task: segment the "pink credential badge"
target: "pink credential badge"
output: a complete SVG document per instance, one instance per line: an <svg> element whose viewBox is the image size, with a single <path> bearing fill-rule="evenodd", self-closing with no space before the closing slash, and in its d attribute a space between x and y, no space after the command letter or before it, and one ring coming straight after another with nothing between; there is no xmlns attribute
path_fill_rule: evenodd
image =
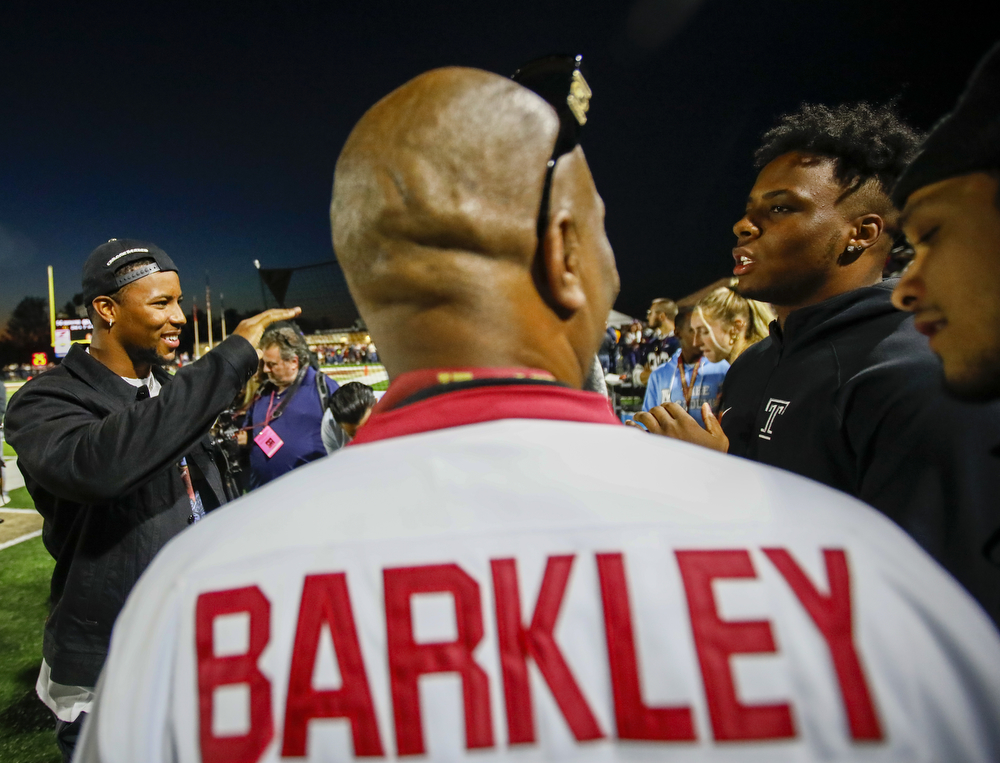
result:
<svg viewBox="0 0 1000 763"><path fill-rule="evenodd" d="M261 449L268 458L271 458L284 444L282 440L269 425L264 427L258 435L254 437L254 441Z"/></svg>

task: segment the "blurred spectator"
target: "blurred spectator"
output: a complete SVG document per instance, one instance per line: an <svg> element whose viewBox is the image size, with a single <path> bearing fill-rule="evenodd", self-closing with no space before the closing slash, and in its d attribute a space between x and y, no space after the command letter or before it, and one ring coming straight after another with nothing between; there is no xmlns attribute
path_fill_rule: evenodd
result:
<svg viewBox="0 0 1000 763"><path fill-rule="evenodd" d="M651 332L644 341L642 362L649 372L665 362L679 349L679 342L674 333L675 319L679 309L673 300L666 298L658 298L653 301L647 313L647 323Z"/></svg>
<svg viewBox="0 0 1000 763"><path fill-rule="evenodd" d="M705 357L695 342L695 333L691 323L692 307L684 307L676 314L673 330L681 345L668 362L652 371L650 375L642 409L647 412L653 407L672 402L682 406L697 421L702 424L701 406L705 403L714 403L729 366L728 359L713 363Z"/></svg>
<svg viewBox="0 0 1000 763"><path fill-rule="evenodd" d="M271 327L261 339L262 365L269 379L260 389L256 400L248 411L244 426L248 432L250 452L248 486L253 489L267 483L297 467L326 455L321 433L321 423L328 398L339 386L311 365L312 356L305 339L295 327L284 324Z"/></svg>
<svg viewBox="0 0 1000 763"><path fill-rule="evenodd" d="M606 325L604 337L598 351L598 358L603 370L605 374L610 373L617 370L616 357L616 346L620 336L618 331L610 325Z"/></svg>
<svg viewBox="0 0 1000 763"><path fill-rule="evenodd" d="M731 286L718 288L705 296L696 304L691 317L691 325L694 332L696 345L708 361L715 363L722 362L733 363L747 348L768 336L769 326L776 317L768 304L743 297Z"/></svg>
<svg viewBox="0 0 1000 763"><path fill-rule="evenodd" d="M618 347L621 360L621 372L630 375L639 363L640 351L644 340L643 325L638 321L634 321L620 337Z"/></svg>
<svg viewBox="0 0 1000 763"><path fill-rule="evenodd" d="M369 386L360 382L348 382L337 389L330 397L327 408L322 419L321 429L322 441L327 454L333 453L351 441L357 431L367 420L376 402L375 394Z"/></svg>

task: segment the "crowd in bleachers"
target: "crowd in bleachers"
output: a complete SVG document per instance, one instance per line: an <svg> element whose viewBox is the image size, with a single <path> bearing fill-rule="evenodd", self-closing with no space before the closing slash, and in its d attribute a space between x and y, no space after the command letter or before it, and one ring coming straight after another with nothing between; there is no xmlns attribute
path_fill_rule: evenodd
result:
<svg viewBox="0 0 1000 763"><path fill-rule="evenodd" d="M317 345L313 349L321 365L366 364L374 364L379 362L377 350L373 342L366 343L348 343L329 345Z"/></svg>

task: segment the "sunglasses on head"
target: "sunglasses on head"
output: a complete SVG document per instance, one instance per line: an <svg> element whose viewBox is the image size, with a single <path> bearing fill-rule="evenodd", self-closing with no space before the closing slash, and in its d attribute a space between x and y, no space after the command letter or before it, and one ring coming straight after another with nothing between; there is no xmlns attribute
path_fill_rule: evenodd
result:
<svg viewBox="0 0 1000 763"><path fill-rule="evenodd" d="M544 99L555 109L561 124L552 155L547 165L536 229L540 249L548 221L552 180L555 166L560 157L570 152L578 145L582 127L586 122L592 92L581 71L582 56L552 55L531 62L519 68L510 79L531 90Z"/></svg>

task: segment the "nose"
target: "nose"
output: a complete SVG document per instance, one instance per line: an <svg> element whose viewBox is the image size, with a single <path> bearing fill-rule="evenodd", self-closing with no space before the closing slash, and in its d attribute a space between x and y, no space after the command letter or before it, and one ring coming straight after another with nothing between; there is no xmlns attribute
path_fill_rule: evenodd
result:
<svg viewBox="0 0 1000 763"><path fill-rule="evenodd" d="M186 324L187 320L179 303L175 303L173 311L170 320L171 323L176 326L181 326Z"/></svg>
<svg viewBox="0 0 1000 763"><path fill-rule="evenodd" d="M733 225L733 231L741 243L747 240L750 240L759 236L759 229L749 218L746 214Z"/></svg>
<svg viewBox="0 0 1000 763"><path fill-rule="evenodd" d="M892 298L893 305L898 309L906 311L916 311L924 294L924 285L920 261L915 257L906 267L893 291Z"/></svg>

